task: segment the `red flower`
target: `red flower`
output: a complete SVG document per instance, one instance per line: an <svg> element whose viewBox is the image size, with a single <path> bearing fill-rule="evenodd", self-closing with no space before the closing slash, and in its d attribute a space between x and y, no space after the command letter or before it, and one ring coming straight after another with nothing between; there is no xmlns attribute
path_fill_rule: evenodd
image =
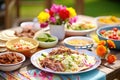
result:
<svg viewBox="0 0 120 80"><path fill-rule="evenodd" d="M54 16L54 12L50 10L49 13L52 18Z"/></svg>
<svg viewBox="0 0 120 80"><path fill-rule="evenodd" d="M70 14L68 10L64 9L62 9L61 11L60 9L59 15L62 20L65 20L70 17Z"/></svg>

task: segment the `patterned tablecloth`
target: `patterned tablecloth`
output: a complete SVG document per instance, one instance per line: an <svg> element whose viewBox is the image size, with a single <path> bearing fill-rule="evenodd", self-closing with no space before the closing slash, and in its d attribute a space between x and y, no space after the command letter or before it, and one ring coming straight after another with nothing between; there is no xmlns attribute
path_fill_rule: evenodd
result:
<svg viewBox="0 0 120 80"><path fill-rule="evenodd" d="M1 79L0 80L2 79L3 80L106 80L106 76L105 73L104 73L97 69L87 72L78 74L64 75L54 74L42 71L36 68L34 68L32 69L23 71L19 71L7 72L0 71L0 75Z"/></svg>

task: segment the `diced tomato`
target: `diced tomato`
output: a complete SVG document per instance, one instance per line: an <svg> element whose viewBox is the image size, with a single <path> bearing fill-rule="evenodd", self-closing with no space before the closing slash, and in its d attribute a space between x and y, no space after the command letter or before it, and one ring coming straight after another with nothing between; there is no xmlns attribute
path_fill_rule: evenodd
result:
<svg viewBox="0 0 120 80"><path fill-rule="evenodd" d="M26 50L27 50L31 49L28 47L23 48Z"/></svg>
<svg viewBox="0 0 120 80"><path fill-rule="evenodd" d="M111 35L109 35L108 38L113 39L113 36Z"/></svg>
<svg viewBox="0 0 120 80"><path fill-rule="evenodd" d="M118 40L118 36L113 36L113 39Z"/></svg>
<svg viewBox="0 0 120 80"><path fill-rule="evenodd" d="M118 40L120 40L120 37L118 37Z"/></svg>
<svg viewBox="0 0 120 80"><path fill-rule="evenodd" d="M116 32L115 34L114 32L113 36L117 36Z"/></svg>
<svg viewBox="0 0 120 80"><path fill-rule="evenodd" d="M107 30L102 30L101 29L100 34L104 34L106 31Z"/></svg>
<svg viewBox="0 0 120 80"><path fill-rule="evenodd" d="M21 47L16 48L19 50L23 50L23 48Z"/></svg>
<svg viewBox="0 0 120 80"><path fill-rule="evenodd" d="M22 45L17 43L13 45L15 46L13 47L21 47Z"/></svg>
<svg viewBox="0 0 120 80"><path fill-rule="evenodd" d="M113 28L113 31L117 32L118 30L118 28Z"/></svg>

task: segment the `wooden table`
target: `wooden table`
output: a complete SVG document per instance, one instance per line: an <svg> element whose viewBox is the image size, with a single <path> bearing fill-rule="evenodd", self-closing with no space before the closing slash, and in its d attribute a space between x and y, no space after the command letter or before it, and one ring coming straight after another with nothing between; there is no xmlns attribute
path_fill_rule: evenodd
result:
<svg viewBox="0 0 120 80"><path fill-rule="evenodd" d="M113 64L109 64L104 61L102 61L102 63L98 68L99 70L105 73L106 73L106 79L109 80L120 80L120 51L112 50L111 49L111 53L115 54L117 57L117 61ZM31 63L29 57L24 64L22 66L19 71L23 71L35 68ZM82 15L78 18L81 20L90 20L90 21L95 19L91 17L83 16ZM63 45L62 42L63 41L59 42L60 43L56 46ZM1 78L0 80L2 80Z"/></svg>

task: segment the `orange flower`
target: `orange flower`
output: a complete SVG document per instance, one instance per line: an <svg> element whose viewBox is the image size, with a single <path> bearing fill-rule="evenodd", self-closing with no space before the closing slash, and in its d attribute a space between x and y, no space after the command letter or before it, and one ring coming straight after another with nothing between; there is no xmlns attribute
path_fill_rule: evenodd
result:
<svg viewBox="0 0 120 80"><path fill-rule="evenodd" d="M105 45L106 43L106 41L102 40L97 44L100 45Z"/></svg>
<svg viewBox="0 0 120 80"><path fill-rule="evenodd" d="M105 56L107 52L107 48L106 47L102 45L98 45L97 49L96 50L96 51L98 55L98 56L103 57Z"/></svg>
<svg viewBox="0 0 120 80"><path fill-rule="evenodd" d="M110 48L116 48L116 47L113 41L111 40L107 40L108 46Z"/></svg>
<svg viewBox="0 0 120 80"><path fill-rule="evenodd" d="M115 55L111 54L110 53L107 57L108 64L109 63L111 64L116 61L117 57Z"/></svg>

